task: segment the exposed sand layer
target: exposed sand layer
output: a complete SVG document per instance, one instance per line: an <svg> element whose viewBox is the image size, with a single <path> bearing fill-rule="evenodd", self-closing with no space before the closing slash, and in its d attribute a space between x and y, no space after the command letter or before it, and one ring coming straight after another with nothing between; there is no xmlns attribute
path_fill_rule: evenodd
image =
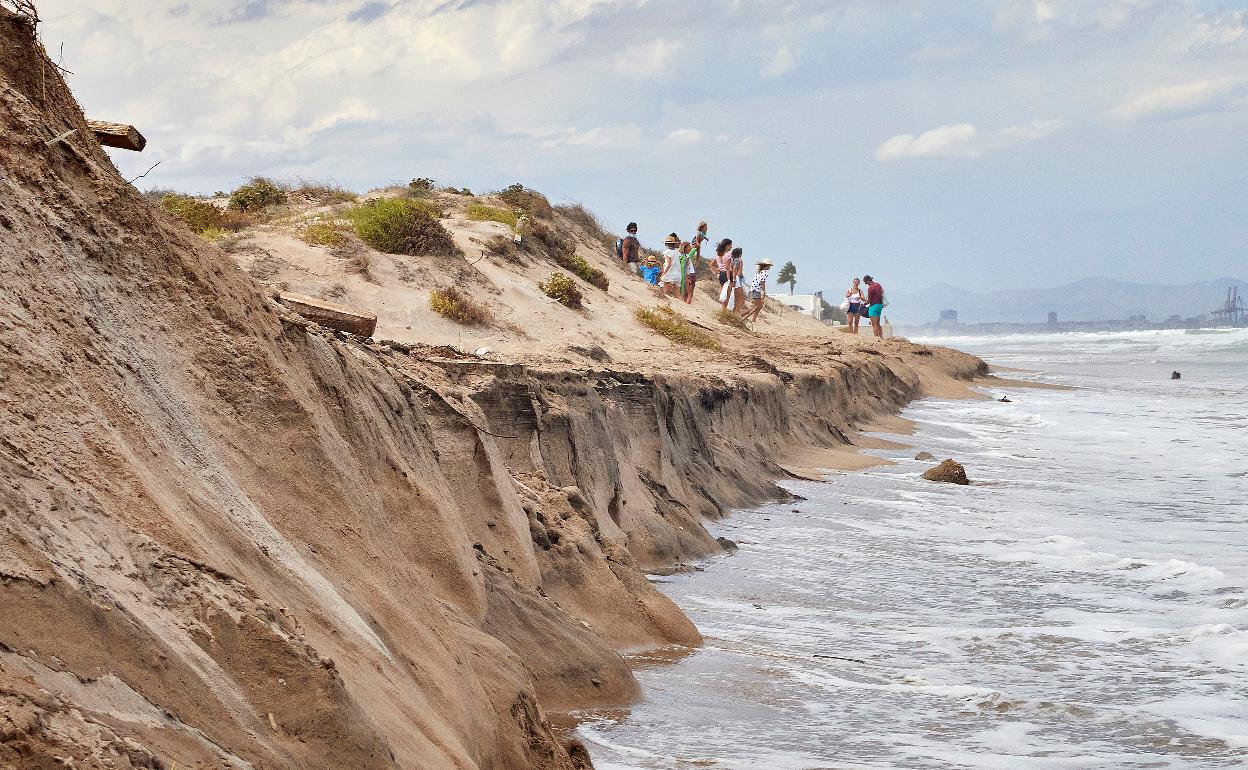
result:
<svg viewBox="0 0 1248 770"><path fill-rule="evenodd" d="M537 256L520 265L490 260L374 257L371 282L356 275L344 301L379 314L378 343L322 329L292 314L226 255L151 206L117 174L63 83L25 27L0 10L0 570L0 766L151 768L588 768L584 748L558 739L542 710L627 703L640 693L620 650L699 643L698 631L642 574L719 550L701 521L779 494L783 460L812 467L850 461L855 426L894 412L915 396L960 391L984 366L971 356L909 344L846 339L792 314L771 313L752 335L715 325L710 297L678 309L722 338L724 350L692 352L644 331L631 311L660 301L645 286L615 270L601 245L561 213L551 224L579 234L581 253L612 275L609 293L584 285L589 308L578 312L550 303L532 285L553 267ZM292 289L309 293L349 278L340 262L272 227L235 255L249 269L256 258L311 276ZM467 331L428 311L424 291L453 282L480 289L507 325ZM452 230L460 241L492 224L471 223ZM44 141L70 127L79 131L58 146ZM482 345L495 351L482 357L463 352Z"/></svg>

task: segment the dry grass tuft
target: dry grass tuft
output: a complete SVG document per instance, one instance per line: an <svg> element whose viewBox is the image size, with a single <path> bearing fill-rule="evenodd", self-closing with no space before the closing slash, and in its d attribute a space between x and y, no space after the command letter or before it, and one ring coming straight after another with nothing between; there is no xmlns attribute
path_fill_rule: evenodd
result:
<svg viewBox="0 0 1248 770"><path fill-rule="evenodd" d="M358 198L356 194L336 184L317 182L305 180L300 180L296 186L290 191L291 195L301 198L308 203L323 204L354 203Z"/></svg>
<svg viewBox="0 0 1248 770"><path fill-rule="evenodd" d="M737 312L721 307L716 313L716 320L725 325L733 327L743 331L749 332L749 328L747 322Z"/></svg>
<svg viewBox="0 0 1248 770"><path fill-rule="evenodd" d="M514 209L521 209L534 218L550 220L553 216L553 210L548 200L544 195L517 183L497 193L498 197Z"/></svg>
<svg viewBox="0 0 1248 770"><path fill-rule="evenodd" d="M306 243L313 246L336 248L343 246L348 238L342 227L335 223L324 221L314 221L301 228L298 232L298 237Z"/></svg>
<svg viewBox="0 0 1248 770"><path fill-rule="evenodd" d="M432 290L429 300L430 308L435 312L449 319L461 324L478 326L491 324L494 320L493 315L487 306L472 299L455 286Z"/></svg>
<svg viewBox="0 0 1248 770"><path fill-rule="evenodd" d="M715 337L695 326L668 307L662 306L652 309L636 309L635 316L639 322L672 341L681 344L709 350L718 350L722 347Z"/></svg>

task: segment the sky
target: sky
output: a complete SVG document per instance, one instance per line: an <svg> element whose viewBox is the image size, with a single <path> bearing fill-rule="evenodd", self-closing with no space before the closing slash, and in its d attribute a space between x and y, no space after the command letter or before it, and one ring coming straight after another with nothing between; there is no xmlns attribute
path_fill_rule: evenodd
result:
<svg viewBox="0 0 1248 770"><path fill-rule="evenodd" d="M1097 275L1161 284L1248 274L1248 1L1030 0L904 2L897 0L134 0L41 0L42 38L90 117L134 123L150 140L144 153L112 152L127 178L162 163L137 185L204 193L231 189L252 175L327 181L360 191L422 177L480 192L519 182L560 202L582 202L614 232L636 219L643 242L656 246L672 230L688 236L704 218L714 238L730 237L752 258L796 263L799 291L842 291L850 276L870 272L890 289L913 290L940 282L987 290L1053 285Z"/></svg>

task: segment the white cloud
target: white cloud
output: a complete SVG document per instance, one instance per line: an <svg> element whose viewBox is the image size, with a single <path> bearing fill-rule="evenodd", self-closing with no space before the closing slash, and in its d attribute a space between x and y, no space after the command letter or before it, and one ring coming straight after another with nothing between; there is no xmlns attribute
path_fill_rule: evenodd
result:
<svg viewBox="0 0 1248 770"><path fill-rule="evenodd" d="M1120 121L1131 121L1147 118L1186 115L1214 109L1243 86L1245 82L1227 78L1199 80L1156 88L1123 102L1108 112L1109 116Z"/></svg>
<svg viewBox="0 0 1248 770"><path fill-rule="evenodd" d="M925 45L910 54L910 60L916 63L927 64L950 62L961 58L970 53L972 47L963 43L943 43L933 42Z"/></svg>
<svg viewBox="0 0 1248 770"><path fill-rule="evenodd" d="M694 145L699 143L705 138L703 132L690 128L681 128L672 131L667 136L664 141L667 145L675 147L685 147Z"/></svg>
<svg viewBox="0 0 1248 770"><path fill-rule="evenodd" d="M792 70L796 64L796 56L788 45L782 45L777 50L771 60L765 64L761 71L762 76L769 78L777 77L786 73Z"/></svg>
<svg viewBox="0 0 1248 770"><path fill-rule="evenodd" d="M901 134L890 138L877 147L875 157L884 162L921 157L977 158L987 152L1011 146L1038 141L1053 135L1065 127L1062 120L1038 120L1027 123L1012 125L987 135L981 134L973 124L964 123L941 126L919 134Z"/></svg>
<svg viewBox="0 0 1248 770"><path fill-rule="evenodd" d="M541 146L546 149L568 148L589 149L606 149L637 146L641 143L642 133L641 129L635 126L602 126L579 131L574 127L539 135Z"/></svg>

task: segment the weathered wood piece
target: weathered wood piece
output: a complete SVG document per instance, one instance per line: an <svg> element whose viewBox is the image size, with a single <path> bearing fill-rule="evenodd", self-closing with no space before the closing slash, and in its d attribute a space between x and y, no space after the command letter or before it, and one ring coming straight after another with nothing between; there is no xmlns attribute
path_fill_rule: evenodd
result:
<svg viewBox="0 0 1248 770"><path fill-rule="evenodd" d="M102 145L135 151L142 151L146 145L146 138L132 125L92 120L88 120L88 126Z"/></svg>
<svg viewBox="0 0 1248 770"><path fill-rule="evenodd" d="M375 331L377 316L362 310L304 295L288 292L280 292L277 297L277 301L304 318L319 325L363 337L371 337Z"/></svg>

